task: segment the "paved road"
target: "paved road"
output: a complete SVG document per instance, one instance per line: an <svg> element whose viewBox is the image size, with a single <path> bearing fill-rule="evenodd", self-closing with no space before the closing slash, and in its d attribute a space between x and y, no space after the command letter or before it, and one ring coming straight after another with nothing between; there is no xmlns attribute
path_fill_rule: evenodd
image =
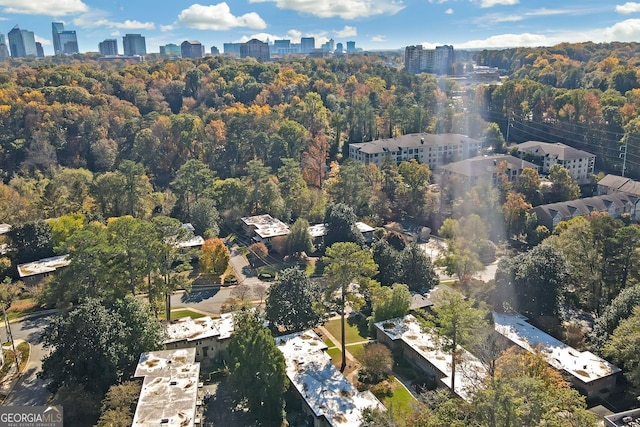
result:
<svg viewBox="0 0 640 427"><path fill-rule="evenodd" d="M5 401L3 405L8 406L24 406L45 405L50 397L50 393L46 390L46 382L37 378L37 373L41 371L42 360L46 353L42 345L41 338L41 332L50 322L51 315L25 320L11 324L11 330L15 339L22 339L31 343L31 351L29 362L20 378L14 388ZM4 323L0 329L0 336L4 341L6 334Z"/></svg>

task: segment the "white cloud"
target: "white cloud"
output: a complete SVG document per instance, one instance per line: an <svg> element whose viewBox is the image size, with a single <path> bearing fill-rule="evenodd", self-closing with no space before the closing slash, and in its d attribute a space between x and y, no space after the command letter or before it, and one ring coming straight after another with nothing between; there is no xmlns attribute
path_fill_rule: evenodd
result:
<svg viewBox="0 0 640 427"><path fill-rule="evenodd" d="M357 36L357 28L352 26L346 26L341 30L334 30L335 37L336 36L342 38L354 37Z"/></svg>
<svg viewBox="0 0 640 427"><path fill-rule="evenodd" d="M371 37L370 41L373 42L384 42L388 39L385 38L387 37L382 35L377 35L372 37Z"/></svg>
<svg viewBox="0 0 640 427"><path fill-rule="evenodd" d="M160 25L160 30L164 32L169 31L170 31L174 30L175 26L173 25Z"/></svg>
<svg viewBox="0 0 640 427"><path fill-rule="evenodd" d="M312 33L303 33L295 29L290 29L285 36L267 33L258 33L247 36L243 36L239 39L233 41L243 43L255 38L264 42L276 40L287 39L294 43L300 43L302 37L314 37L315 41L316 47L320 47L321 44L325 43L330 40L326 32Z"/></svg>
<svg viewBox="0 0 640 427"><path fill-rule="evenodd" d="M4 12L9 13L35 15L64 16L64 15L87 12L90 8L80 0L40 0L36 1L30 0L0 0L0 6L4 7Z"/></svg>
<svg viewBox="0 0 640 427"><path fill-rule="evenodd" d="M510 22L516 22L521 21L525 18L521 15L506 15L502 16L498 16L493 19L493 22L497 23Z"/></svg>
<svg viewBox="0 0 640 427"><path fill-rule="evenodd" d="M253 29L263 29L267 27L266 22L255 12L248 13L241 16L234 16L231 11L227 3L223 2L216 5L204 6L196 3L185 9L179 14L177 23L193 29L222 31L237 27L245 27Z"/></svg>
<svg viewBox="0 0 640 427"><path fill-rule="evenodd" d="M547 36L539 34L524 33L522 34L509 34L495 35L485 39L479 40L471 40L460 44L456 43L454 47L461 49L484 48L494 48L519 47L529 47L548 46L555 43L548 38Z"/></svg>
<svg viewBox="0 0 640 427"><path fill-rule="evenodd" d="M633 13L640 12L640 3L630 2L628 2L622 5L616 5L615 10L617 13L622 14L629 14Z"/></svg>
<svg viewBox="0 0 640 427"><path fill-rule="evenodd" d="M110 35L114 37L118 37L121 36L121 32L116 30L116 31L111 32Z"/></svg>
<svg viewBox="0 0 640 427"><path fill-rule="evenodd" d="M275 3L278 8L283 9L293 10L323 18L339 17L343 19L354 19L367 17L384 14L393 15L405 8L402 0L327 0L318 2L311 0L249 0L250 3L263 3L268 2Z"/></svg>
<svg viewBox="0 0 640 427"><path fill-rule="evenodd" d="M447 9L445 12L445 14L449 14L450 15L454 13L454 10L451 8Z"/></svg>
<svg viewBox="0 0 640 427"><path fill-rule="evenodd" d="M152 22L143 22L135 20L126 20L122 22L113 21L109 19L98 16L94 14L84 14L74 19L73 24L77 26L88 28L102 27L114 29L133 30L151 30L155 29L155 24Z"/></svg>
<svg viewBox="0 0 640 427"><path fill-rule="evenodd" d="M35 40L36 42L40 42L43 46L46 46L51 45L51 41L42 37L38 36L39 35L34 35Z"/></svg>
<svg viewBox="0 0 640 427"><path fill-rule="evenodd" d="M519 0L481 0L481 7L484 8L489 8L498 5L514 5L519 3Z"/></svg>
<svg viewBox="0 0 640 427"><path fill-rule="evenodd" d="M612 26L600 31L594 31L594 36L600 36L602 42L617 41L623 42L632 41L637 41L640 37L640 19L629 19L618 23L617 23Z"/></svg>

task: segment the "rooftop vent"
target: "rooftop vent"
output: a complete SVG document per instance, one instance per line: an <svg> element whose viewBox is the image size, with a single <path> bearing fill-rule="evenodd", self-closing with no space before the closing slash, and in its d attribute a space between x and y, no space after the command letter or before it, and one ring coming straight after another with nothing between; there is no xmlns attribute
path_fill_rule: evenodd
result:
<svg viewBox="0 0 640 427"><path fill-rule="evenodd" d="M170 385L177 385L177 381L170 381Z"/></svg>
<svg viewBox="0 0 640 427"><path fill-rule="evenodd" d="M169 423L169 419L167 418L165 418L161 420L161 424L167 424Z"/></svg>
<svg viewBox="0 0 640 427"><path fill-rule="evenodd" d="M424 144L425 140L423 137L420 139L420 143L423 144Z"/></svg>

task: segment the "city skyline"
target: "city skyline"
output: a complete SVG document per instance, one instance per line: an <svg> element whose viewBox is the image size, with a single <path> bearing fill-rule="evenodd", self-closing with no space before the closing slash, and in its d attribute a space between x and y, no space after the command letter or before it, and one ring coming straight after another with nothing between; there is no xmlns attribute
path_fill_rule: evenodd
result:
<svg viewBox="0 0 640 427"><path fill-rule="evenodd" d="M559 7L547 0L534 2L525 0L332 0L315 4L302 0L243 0L200 4L189 1L165 4L159 9L156 3L146 0L132 0L126 3L91 0L42 0L35 2L0 0L0 32L6 35L14 25L35 33L35 40L43 44L45 55L52 55L54 51L51 29L52 22L63 22L66 30L77 31L79 52L97 52L99 43L107 39L117 39L122 53L122 37L127 34L140 34L146 38L147 52L159 52L159 47L171 43L179 45L183 40L196 40L202 43L207 51L214 45L220 48L226 43L245 42L253 38L263 40L289 39L296 44L303 37L315 37L316 49L331 38L338 42L355 41L357 46L366 50L403 48L408 45L422 44L428 48L449 43L457 49L492 48L523 46L548 46L563 42L600 42L640 40L640 3L585 0L576 5L562 3Z"/></svg>

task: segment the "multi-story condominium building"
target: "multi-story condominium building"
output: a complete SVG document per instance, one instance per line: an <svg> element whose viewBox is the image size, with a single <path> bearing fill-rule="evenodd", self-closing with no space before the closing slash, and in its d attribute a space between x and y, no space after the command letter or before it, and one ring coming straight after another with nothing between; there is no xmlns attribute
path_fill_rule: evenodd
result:
<svg viewBox="0 0 640 427"><path fill-rule="evenodd" d="M200 58L204 56L204 46L198 41L190 40L182 42L181 47L181 54L182 58Z"/></svg>
<svg viewBox="0 0 640 427"><path fill-rule="evenodd" d="M590 175L594 174L594 170L596 155L573 148L561 143L551 143L535 141L528 141L518 145L518 152L524 155L525 158L530 157L531 161L539 164L542 169L542 173L548 173L551 167L556 164L563 166L569 171L569 175L580 184L585 184L589 183Z"/></svg>
<svg viewBox="0 0 640 427"><path fill-rule="evenodd" d="M438 166L469 158L477 155L482 145L481 141L464 135L456 134L431 134L422 133L418 134L409 134L393 138L377 140L369 142L349 144L349 158L366 164L373 163L380 166L387 157L396 162L414 159L429 166L433 170Z"/></svg>
<svg viewBox="0 0 640 427"><path fill-rule="evenodd" d="M468 188L474 187L479 184L485 184L498 185L500 178L500 174L505 174L510 182L516 182L519 178L523 169L528 168L538 171L538 166L534 164L510 155L498 155L494 156L479 156L454 162L441 166L438 171L441 178L444 181L450 178L455 177Z"/></svg>
<svg viewBox="0 0 640 427"><path fill-rule="evenodd" d="M159 47L161 57L162 56L166 56L177 57L181 56L181 46L176 45L176 44L171 43Z"/></svg>
<svg viewBox="0 0 640 427"><path fill-rule="evenodd" d="M407 46L405 49L405 67L406 71L417 74L423 72L438 74L447 74L450 70L454 61L454 51L453 46L448 45L438 46L434 49L425 49L420 45L415 46Z"/></svg>
<svg viewBox="0 0 640 427"><path fill-rule="evenodd" d="M245 43L241 43L240 48L240 58L252 57L260 59L267 61L270 59L269 46L268 44L256 39L252 39Z"/></svg>
<svg viewBox="0 0 640 427"><path fill-rule="evenodd" d="M300 52L303 53L308 53L312 52L315 48L315 38L313 37L302 37L301 40L301 45Z"/></svg>
<svg viewBox="0 0 640 427"><path fill-rule="evenodd" d="M146 44L145 37L139 34L126 34L123 38L124 55L127 56L146 55Z"/></svg>
<svg viewBox="0 0 640 427"><path fill-rule="evenodd" d="M114 56L118 55L118 47L117 40L115 39L107 39L99 43L99 50L100 54L107 56Z"/></svg>

